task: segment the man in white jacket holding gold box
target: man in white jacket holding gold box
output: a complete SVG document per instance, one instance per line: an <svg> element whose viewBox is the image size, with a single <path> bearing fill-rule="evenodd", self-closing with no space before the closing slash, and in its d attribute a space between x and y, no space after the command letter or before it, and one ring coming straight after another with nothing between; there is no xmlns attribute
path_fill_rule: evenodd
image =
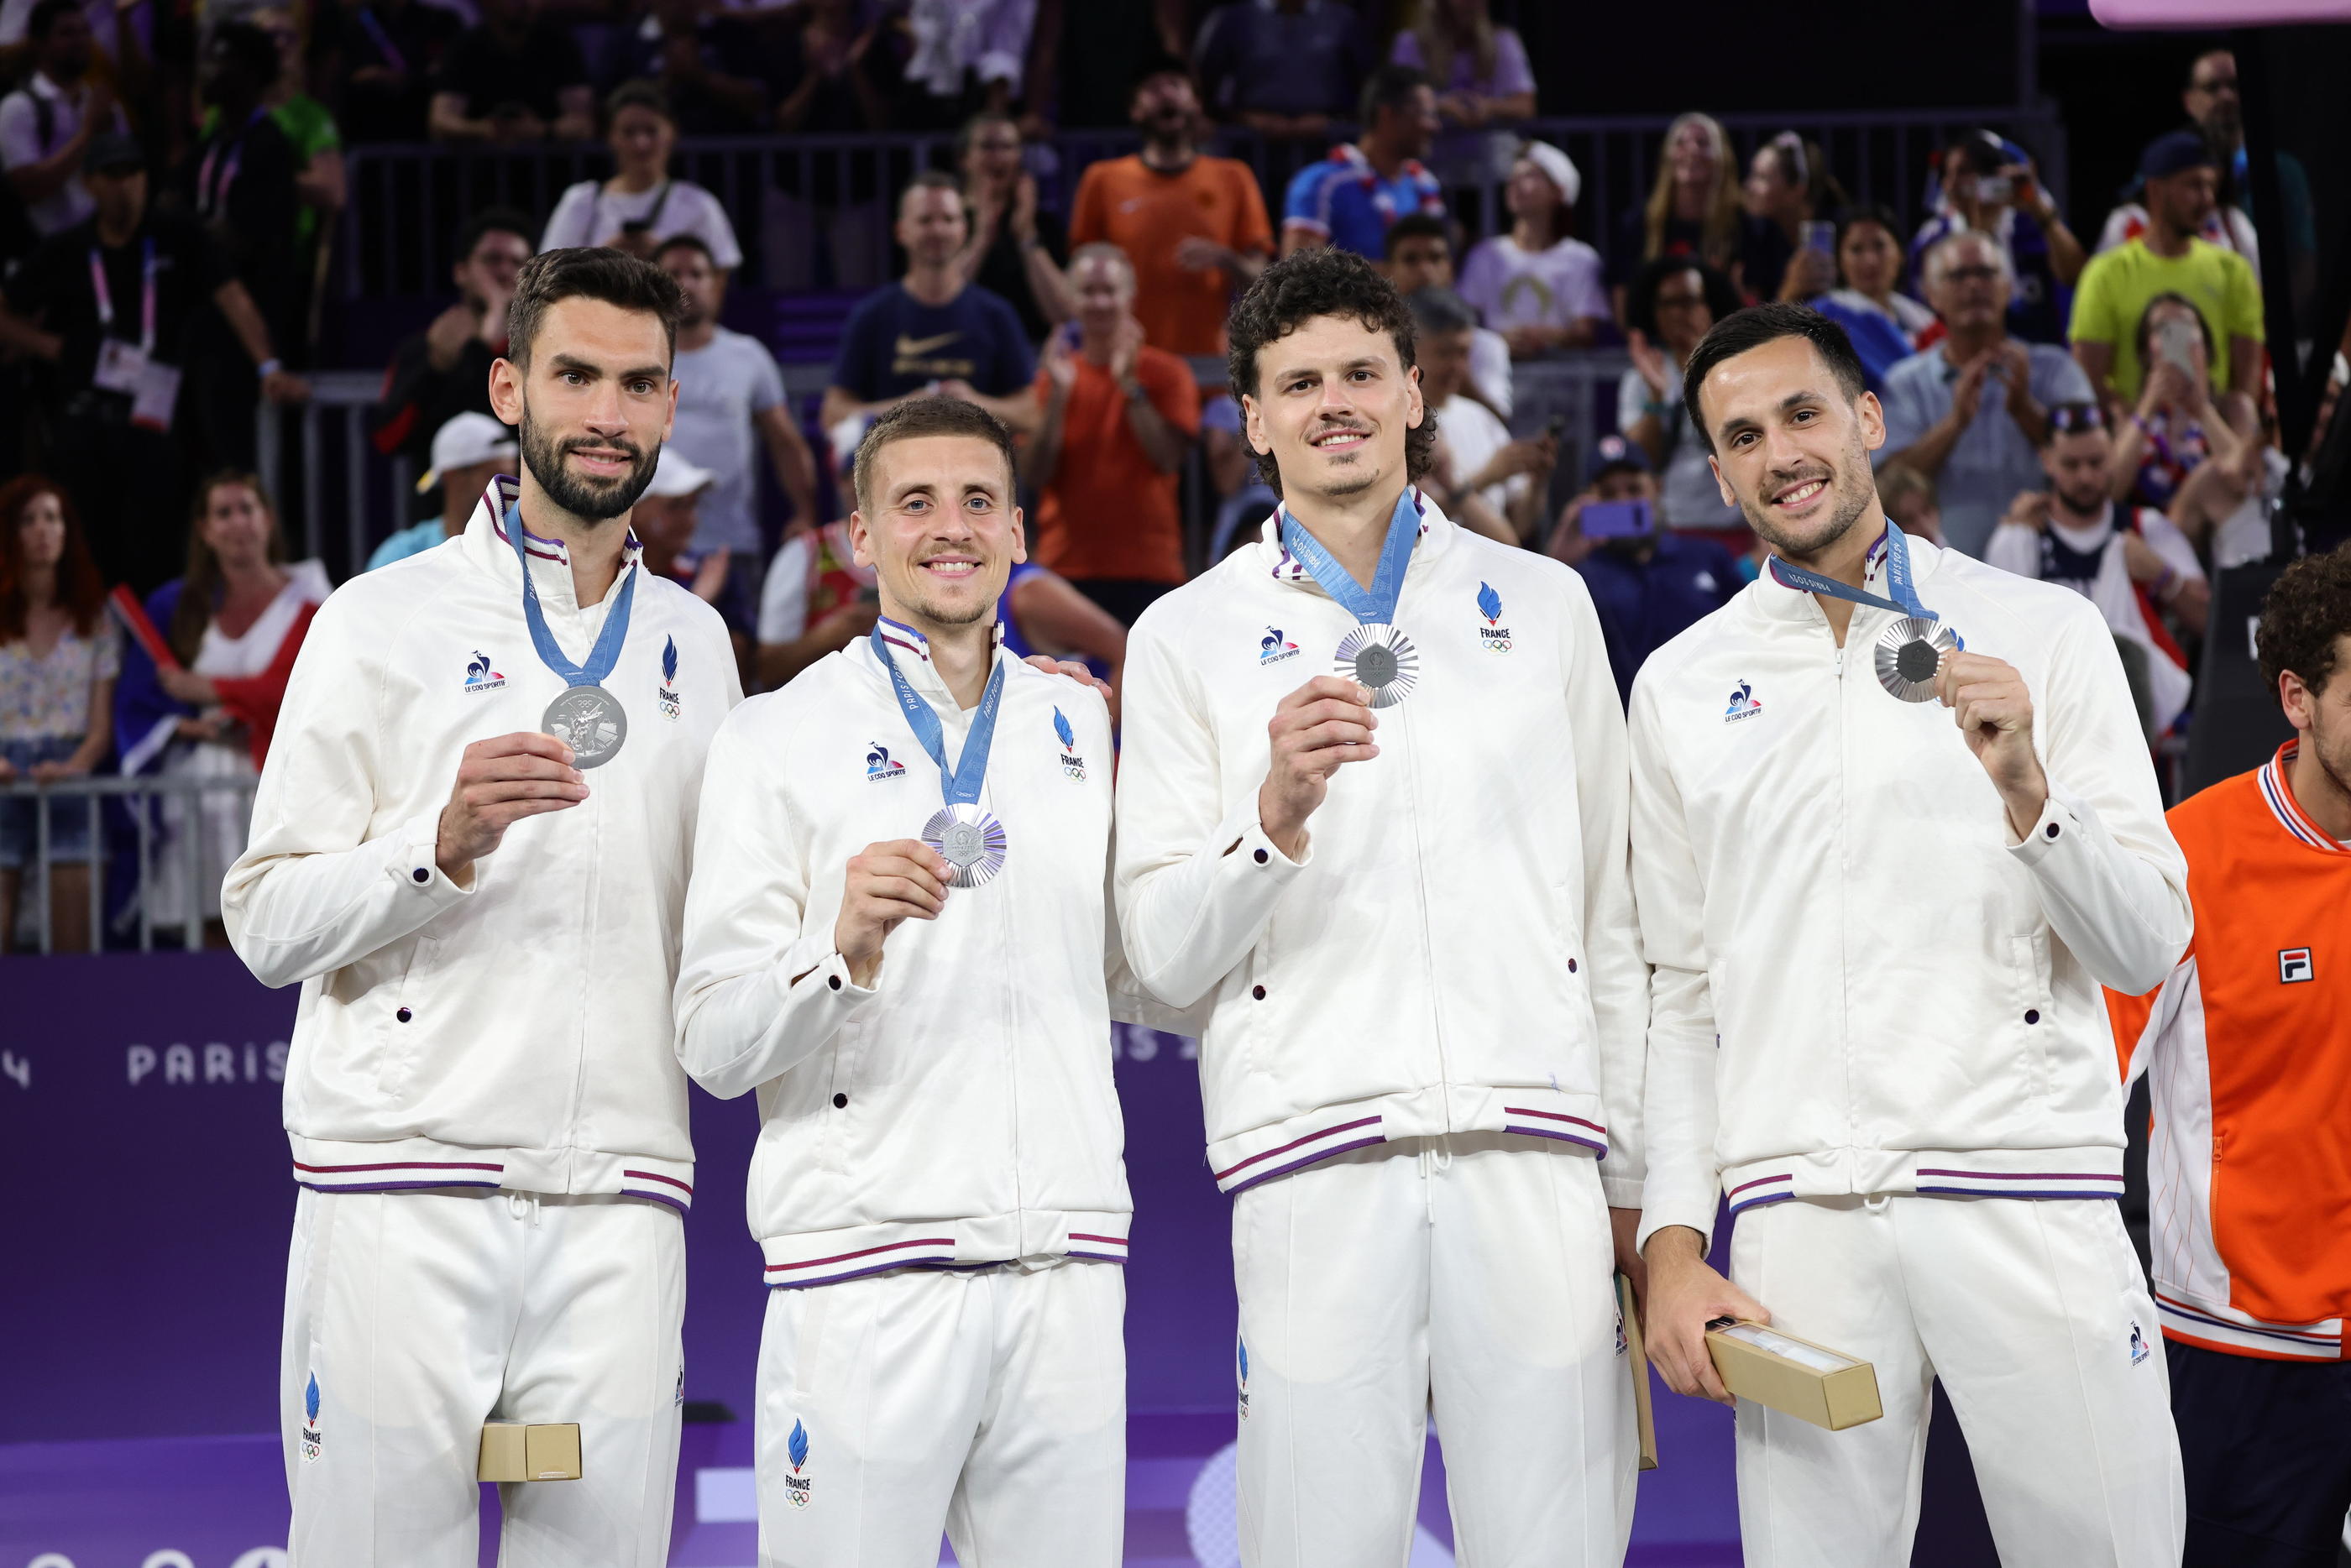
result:
<svg viewBox="0 0 2351 1568"><path fill-rule="evenodd" d="M930 1568L944 1524L963 1562L1036 1568L1116 1568L1123 1535L1123 1277L1131 1215L1110 1054L1111 1016L1173 1020L1111 993L1122 968L1107 909L1113 746L1108 708L1097 690L1029 666L1001 649L995 611L1010 567L1023 556L1010 437L988 413L955 399L904 402L873 422L857 454L852 544L880 586L875 631L737 711L712 746L677 994L677 1052L694 1078L722 1097L757 1090L761 1118L748 1204L770 1291L759 1351L757 1437L761 1563L777 1568Z"/></svg>
<svg viewBox="0 0 2351 1568"><path fill-rule="evenodd" d="M670 1050L670 997L705 751L739 691L725 627L707 605L643 569L627 518L653 474L671 417L677 286L657 269L611 251L567 250L536 257L518 277L508 355L492 369L491 401L521 435L522 480L495 479L460 536L344 586L320 607L298 660L256 794L250 846L225 878L223 915L235 950L266 985L303 984L284 1091L298 1199L287 1293L281 1401L292 1515L290 1557L301 1568L457 1568L477 1561L475 1457L486 1419L580 1425L583 1480L506 1489L502 1559L511 1568L657 1568L667 1560L682 1377L683 1211L694 1194L685 1080Z"/></svg>
<svg viewBox="0 0 2351 1568"><path fill-rule="evenodd" d="M1878 505L1868 457L1885 429L1843 329L1801 306L1762 306L1725 318L1691 356L1685 398L1724 489L1775 555L1760 581L1652 655L1632 691L1633 859L1645 951L1655 971L1646 1097L1649 1161L1641 1237L1650 1269L1648 1349L1677 1390L1726 1398L1702 1336L1718 1316L1761 1320L1876 1365L1886 1419L1834 1433L1746 1402L1737 1411L1742 1543L1752 1568L1876 1568L1909 1556L1932 1382L1939 1376L1966 1432L1993 1533L2009 1568L2152 1568L2178 1563L2185 1521L2154 1306L2113 1202L2122 1189L2123 1108L2100 986L2141 992L2166 975L2189 935L2186 879L2110 633L2088 602L1902 535ZM1705 1262L1719 1191L1736 1218L1728 1282Z"/></svg>
<svg viewBox="0 0 2351 1568"><path fill-rule="evenodd" d="M1468 534L1414 491L1435 433L1418 390L1412 316L1390 286L1351 253L1322 248L1269 268L1234 311L1230 371L1261 472L1286 499L1259 540L1147 610L1128 643L1117 886L1126 951L1139 979L1169 1004L1211 1004L1200 1060L1211 1171L1234 1199L1240 1545L1250 1566L1401 1564L1410 1548L1426 1422L1439 1427L1457 1537L1465 1561L1597 1565L1622 1560L1634 1465L1631 1389L1612 1293L1612 1256L1629 1253L1640 1189L1639 1097L1644 993L1626 863L1625 734L1598 621L1580 577L1557 563Z"/></svg>

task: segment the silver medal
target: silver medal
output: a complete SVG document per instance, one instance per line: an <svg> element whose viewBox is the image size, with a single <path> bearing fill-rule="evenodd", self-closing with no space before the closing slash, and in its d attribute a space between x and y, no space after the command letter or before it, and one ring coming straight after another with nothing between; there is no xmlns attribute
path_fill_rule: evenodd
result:
<svg viewBox="0 0 2351 1568"><path fill-rule="evenodd" d="M1333 670L1340 676L1355 680L1371 691L1370 705L1376 709L1396 706L1413 691L1417 681L1418 655L1416 648L1398 628L1385 624L1364 623L1350 630L1339 644Z"/></svg>
<svg viewBox="0 0 2351 1568"><path fill-rule="evenodd" d="M541 731L567 743L574 753L574 765L584 770L604 764L619 753L627 735L627 721L620 701L601 686L585 685L568 688L544 711Z"/></svg>
<svg viewBox="0 0 2351 1568"><path fill-rule="evenodd" d="M977 888L993 879L1003 869L1007 857L1007 836L1001 824L991 815L974 805L952 805L942 809L927 821L921 833L922 840L950 864L949 886L960 888Z"/></svg>
<svg viewBox="0 0 2351 1568"><path fill-rule="evenodd" d="M1959 643L1949 627L1938 619L1907 616L1891 622L1879 636L1874 653L1875 672L1884 689L1905 702L1920 703L1935 700L1934 683L1943 658L1959 649Z"/></svg>

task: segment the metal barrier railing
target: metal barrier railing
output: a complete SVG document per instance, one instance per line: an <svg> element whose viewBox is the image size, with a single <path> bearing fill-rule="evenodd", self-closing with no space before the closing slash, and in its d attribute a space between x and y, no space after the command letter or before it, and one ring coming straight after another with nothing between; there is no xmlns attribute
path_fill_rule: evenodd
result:
<svg viewBox="0 0 2351 1568"><path fill-rule="evenodd" d="M313 398L298 406L261 405L258 414L258 470L277 504L289 548L325 561L338 582L356 574L378 542L413 519L413 467L403 458L378 453L368 433L368 417L381 391L381 379L371 371L333 371L312 374ZM1562 419L1560 481L1572 490L1580 484L1593 437L1614 426L1612 393L1630 361L1620 349L1599 349L1521 363L1514 367L1512 428L1519 436L1539 433L1554 415ZM1217 508L1196 446L1185 474L1186 520L1196 561ZM830 379L829 365L792 362L782 367L787 397L798 410L810 407ZM1222 359L1202 357L1190 362L1203 389L1223 390L1226 372Z"/></svg>
<svg viewBox="0 0 2351 1568"><path fill-rule="evenodd" d="M206 920L204 844L201 808L204 801L234 796L242 819L248 819L257 778L201 778L91 776L44 784L18 781L0 784L0 802L30 800L35 816L34 859L20 870L16 918L20 929L29 915L42 954L56 948L49 870L56 866L88 866L90 878L89 945L93 952L108 948L110 933L127 936L135 924L138 950L152 951L157 929L178 928L185 950L204 947ZM136 877L125 903L110 910L108 873L120 846L109 839L122 827L110 820L109 802L122 802L135 848ZM89 814L89 848L83 856L53 856L55 808L66 802L83 803ZM179 856L183 912L159 928L149 894L163 856ZM167 829L151 805L170 799L183 803L177 830ZM17 931L5 933L13 946Z"/></svg>
<svg viewBox="0 0 2351 1568"><path fill-rule="evenodd" d="M887 133L847 136L756 136L688 139L680 145L675 171L711 189L730 213L745 253L744 278L776 288L869 287L888 275L892 200L916 171L952 163L952 134ZM610 154L594 143L499 150L409 144L361 144L346 150L350 200L343 213L337 290L344 299L436 295L446 290L455 231L489 205L517 207L542 222L567 184L609 174ZM1933 153L1967 130L1990 126L2032 150L2061 207L2067 194L2065 130L2053 106L1720 114L1742 160L1771 134L1792 128L1817 142L1853 200L1889 206L1907 228L1920 220ZM1440 138L1429 160L1471 236L1501 227L1509 149L1522 134L1552 140L1574 158L1584 178L1576 227L1604 250L1614 242L1620 214L1646 202L1655 175L1659 138L1671 115L1537 119L1504 131L1452 133ZM1086 163L1134 151L1137 133L1123 130L1065 131L1029 152L1043 205L1066 214ZM1250 163L1277 224L1285 187L1300 167L1325 156L1329 143L1270 140L1230 129L1217 135L1213 150Z"/></svg>

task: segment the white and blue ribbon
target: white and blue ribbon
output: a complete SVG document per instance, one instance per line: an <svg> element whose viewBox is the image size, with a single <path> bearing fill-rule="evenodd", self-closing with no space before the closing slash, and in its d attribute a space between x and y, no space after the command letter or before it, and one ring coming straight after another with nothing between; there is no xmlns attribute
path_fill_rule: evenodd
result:
<svg viewBox="0 0 2351 1568"><path fill-rule="evenodd" d="M872 649L889 672L896 697L916 740L938 768L946 805L977 805L982 789L1005 680L1006 664L999 659L995 666L956 765L951 770L946 759L943 724L927 701L914 691L896 665L882 631L881 622L870 635Z"/></svg>
<svg viewBox="0 0 2351 1568"><path fill-rule="evenodd" d="M1391 625L1400 597L1408 562L1419 531L1419 508L1409 486L1395 504L1371 587L1365 589L1284 507L1280 514L1280 535L1285 548L1332 598L1364 624Z"/></svg>
<svg viewBox="0 0 2351 1568"><path fill-rule="evenodd" d="M566 680L568 687L601 687L618 662L630 622L637 572L633 565L623 572L616 599L585 664L576 664L566 657L552 634L538 596L524 544L524 532L517 507L509 506L504 517L506 535L516 554L522 576L525 619L537 653L546 666Z"/></svg>
<svg viewBox="0 0 2351 1568"><path fill-rule="evenodd" d="M1885 524L1887 584L1892 598L1874 594L1772 556L1768 567L1781 586L1798 591L1818 594L1917 618L1939 622L1941 618L1920 602L1912 578L1907 538L1890 517ZM1955 629L1949 627L1955 645L1964 649L1964 643Z"/></svg>

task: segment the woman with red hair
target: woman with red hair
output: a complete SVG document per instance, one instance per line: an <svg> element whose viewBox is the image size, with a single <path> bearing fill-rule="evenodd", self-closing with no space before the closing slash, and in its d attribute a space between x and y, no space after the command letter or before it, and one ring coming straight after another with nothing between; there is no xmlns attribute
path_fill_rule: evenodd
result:
<svg viewBox="0 0 2351 1568"><path fill-rule="evenodd" d="M120 666L119 639L104 613L104 589L69 499L55 482L29 473L0 487L0 782L47 783L88 775L103 762L112 746L111 698ZM49 801L47 877L52 945L59 950L87 950L90 927L90 803L85 798ZM39 807L32 797L0 798L0 953L13 947L24 867L39 858Z"/></svg>

